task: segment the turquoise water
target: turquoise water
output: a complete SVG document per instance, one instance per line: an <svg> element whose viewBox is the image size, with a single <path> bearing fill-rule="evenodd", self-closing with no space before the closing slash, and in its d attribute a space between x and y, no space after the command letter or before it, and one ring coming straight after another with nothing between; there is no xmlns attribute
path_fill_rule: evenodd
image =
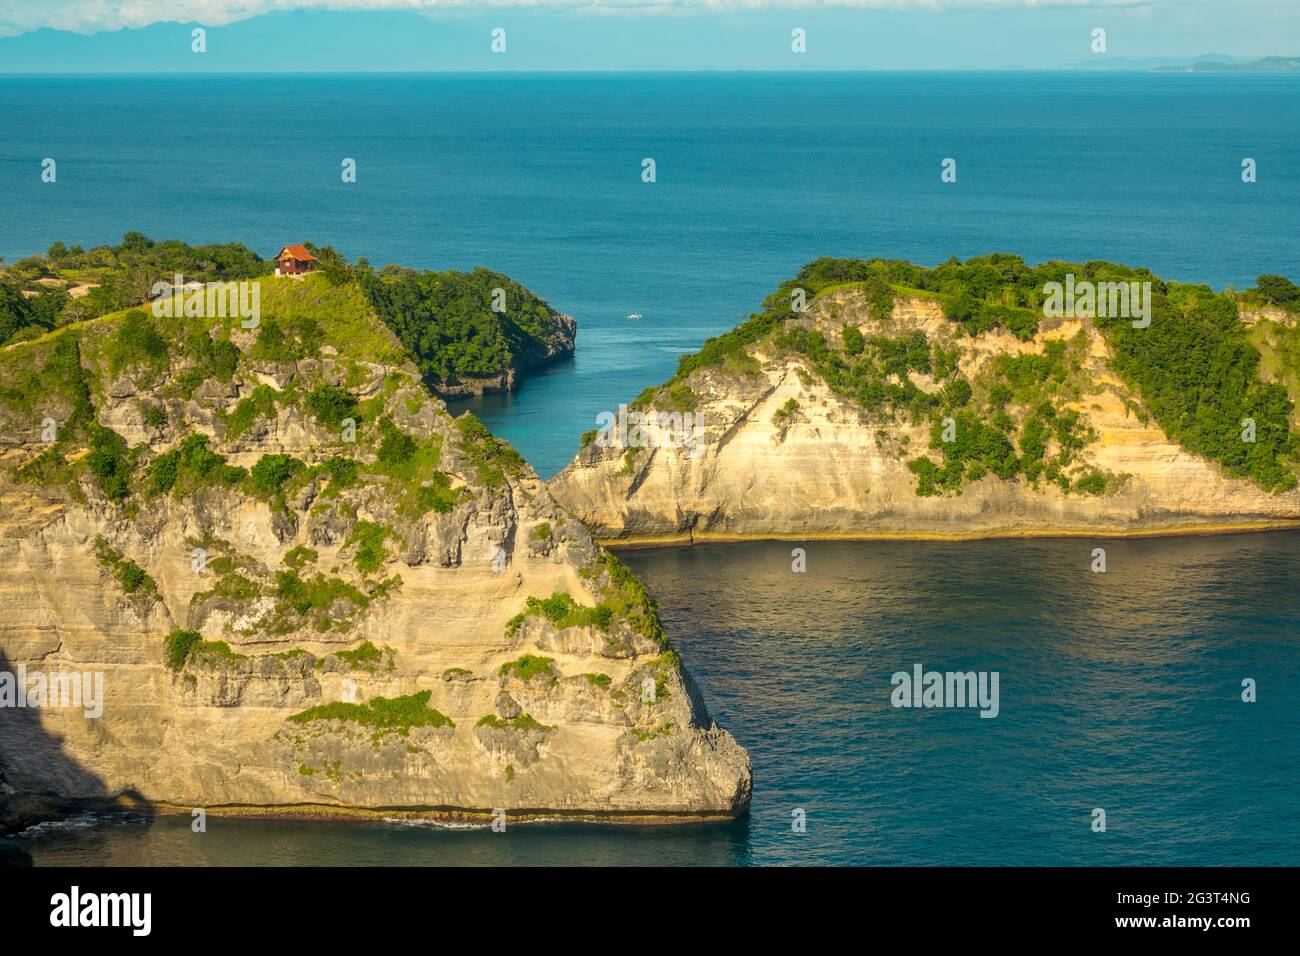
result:
<svg viewBox="0 0 1300 956"><path fill-rule="evenodd" d="M597 415L671 375L677 356L743 319L804 262L823 255L901 257L927 264L996 250L1030 258L1108 259L1148 266L1169 279L1245 285L1262 271L1297 276L1300 146L1300 81L1297 77L1039 73L865 74L404 75L328 77L0 77L0 254L12 260L60 241L84 245L117 240L128 229L194 241L244 241L269 256L284 243L309 239L379 263L441 268L486 265L509 273L579 320L578 356L513 396L472 405L546 476L564 465ZM1258 160L1259 182L1242 185L1239 164L1246 155ZM958 183L941 184L938 165L945 156L958 160ZM40 159L58 160L58 183L40 183ZM343 157L358 160L358 183L340 183ZM644 157L657 160L657 183L640 182Z"/></svg>
<svg viewBox="0 0 1300 956"><path fill-rule="evenodd" d="M209 819L207 834L191 834L187 818L65 828L12 841L39 864L436 864L1107 864L1300 864L1300 822L1293 811L1300 748L1300 534L1286 532L1220 537L1106 541L1108 573L1090 573L1092 541L1075 540L938 543L807 543L807 573L790 572L790 543L763 543L627 553L624 557L663 601L663 615L713 713L749 750L755 767L751 817L730 825L626 830L606 826L536 825L492 831ZM897 709L890 705L891 675L919 663L928 669L998 671L1000 713L990 720L969 709ZM1258 702L1241 702L1241 680L1257 680ZM1091 832L1093 808L1107 811L1107 832ZM806 811L807 832L790 829L795 809Z"/></svg>
<svg viewBox="0 0 1300 956"><path fill-rule="evenodd" d="M77 78L0 78L0 254L12 260L60 241L88 246L132 230L193 241L244 241L266 254L305 238L382 265L503 269L579 319L578 354L508 396L468 403L547 475L564 465L596 415L671 375L677 356L745 317L784 278L818 255L890 256L928 263L1003 249L1029 258L1110 259L1146 265L1169 278L1246 286L1261 271L1297 275L1300 147L1300 80L1284 76L997 74L720 75ZM1300 864L1300 825L1292 812L1299 764L1300 535L1281 534L1108 542L1109 573L1088 572L1092 541L810 544L807 574L791 574L788 544L710 546L625 556L662 600L665 620L715 715L750 750L756 771L753 814L736 824L667 831L548 825L490 831L215 820L201 837L182 820L83 821L16 841L38 863L1075 863ZM941 670L999 671L1002 712L990 721L969 710L894 710L889 675L917 664ZM958 158L958 184L939 183L939 160ZM1258 159L1260 182L1240 183L1241 157ZM59 182L39 183L42 157L58 158ZM358 159L359 182L338 182L342 157ZM1242 678L1259 680L1259 702L1239 702ZM658 160L658 183L639 181L644 156ZM1108 811L1108 832L1090 832L1094 807ZM807 833L790 832L793 810L807 812Z"/></svg>

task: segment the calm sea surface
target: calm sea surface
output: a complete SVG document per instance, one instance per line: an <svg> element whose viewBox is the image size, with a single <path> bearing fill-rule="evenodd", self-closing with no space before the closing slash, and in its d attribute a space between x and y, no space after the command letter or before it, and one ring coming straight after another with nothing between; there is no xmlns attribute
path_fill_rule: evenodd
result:
<svg viewBox="0 0 1300 956"><path fill-rule="evenodd" d="M1300 81L1293 77L1046 74L796 75L672 75L90 78L0 78L0 254L11 260L61 241L89 246L133 230L191 241L243 241L269 256L283 243L312 240L370 260L434 268L491 266L515 277L579 320L578 355L508 396L467 403L546 474L561 468L596 415L671 375L677 356L746 317L781 280L818 255L903 257L926 264L998 250L1040 259L1110 259L1148 266L1170 279L1246 286L1261 271L1300 277ZM78 820L9 843L41 864L429 863L1300 864L1294 794L1300 782L1300 535L1281 534L1108 542L1109 573L1089 573L1091 541L809 544L807 574L790 573L790 543L710 546L625 556L661 599L666 622L718 720L750 750L756 774L752 815L736 824L672 830L546 825L513 827L505 836L479 830L209 820L208 834L191 834L188 819ZM970 710L899 710L889 706L890 675L919 663L938 670L999 671L1001 714L991 721ZM958 159L958 183L939 183L942 158ZM58 183L39 183L43 157L58 159ZM1240 183L1241 158L1258 160L1259 182ZM339 182L342 158L358 160L359 182ZM1239 701L1245 677L1259 681L1258 703ZM642 158L656 159L658 182L641 183ZM1107 810L1107 833L1090 832L1093 808ZM791 832L792 811L806 812L807 833Z"/></svg>

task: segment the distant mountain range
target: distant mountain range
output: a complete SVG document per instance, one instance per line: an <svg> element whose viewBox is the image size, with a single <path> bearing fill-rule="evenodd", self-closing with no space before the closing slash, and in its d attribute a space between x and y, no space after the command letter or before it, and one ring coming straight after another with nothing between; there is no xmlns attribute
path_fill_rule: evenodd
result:
<svg viewBox="0 0 1300 956"><path fill-rule="evenodd" d="M783 34L789 28L762 11L750 15L696 14L685 36L674 18L583 17L521 7L503 10L490 6L427 15L411 10L284 10L238 20L221 27L171 22L85 34L47 28L16 36L0 36L0 74L166 74L523 71L755 70L807 68L830 70L934 69L1225 72L1294 71L1298 58L1279 56L1256 60L1215 53L1184 57L1128 57L1105 54L1060 66L1067 54L1031 44L1004 50L978 43L978 54L939 20L925 27L934 37L921 53L871 47L871 35L862 34L862 43L849 42L862 23L851 21L831 36L823 26L815 56L792 57L770 39L779 26ZM509 56L494 55L488 37L503 22L510 27ZM897 14L895 27L912 22L904 13ZM1277 36L1279 46L1293 44ZM192 35L202 28L201 43Z"/></svg>
<svg viewBox="0 0 1300 956"><path fill-rule="evenodd" d="M1086 60L1067 64L1062 68L1072 70L1111 71L1146 71L1169 68L1186 68L1197 62L1212 62L1228 64L1241 62L1239 58L1225 54L1208 53L1199 56L1189 57L1125 57L1106 54L1098 54Z"/></svg>
<svg viewBox="0 0 1300 956"><path fill-rule="evenodd" d="M435 21L409 11L337 11L297 10L271 13L232 22L222 27L204 27L198 23L159 22L143 27L83 34L47 28L16 36L0 37L0 74L102 74L166 73L170 74L379 72L502 69L500 58L493 59L487 41L488 29L481 20L466 16L443 17ZM193 30L204 29L203 53L194 50ZM511 59L513 68L539 67L521 55Z"/></svg>
<svg viewBox="0 0 1300 956"><path fill-rule="evenodd" d="M1300 71L1300 57L1282 56L1271 56L1255 59L1245 59L1221 53L1209 53L1200 56L1190 57L1117 57L1106 55L1099 55L1091 59L1066 65L1063 69L1114 72L1135 71L1187 73L1284 73Z"/></svg>
<svg viewBox="0 0 1300 956"><path fill-rule="evenodd" d="M1187 66L1182 67L1171 65L1153 67L1153 72L1233 73L1289 73L1300 72L1300 57L1284 56L1270 56L1250 61L1199 60Z"/></svg>

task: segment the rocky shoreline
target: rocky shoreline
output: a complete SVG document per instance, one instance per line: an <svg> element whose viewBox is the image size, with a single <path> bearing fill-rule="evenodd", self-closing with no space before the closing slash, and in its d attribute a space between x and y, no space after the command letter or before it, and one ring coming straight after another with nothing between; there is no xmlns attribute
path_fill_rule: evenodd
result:
<svg viewBox="0 0 1300 956"><path fill-rule="evenodd" d="M740 543L764 541L884 541L951 542L1009 539L1043 539L1066 538L1112 539L1156 538L1266 533L1300 528L1300 518L1273 521L1218 524L1195 524L1131 530L1065 528L1018 531L1013 530L929 533L907 531L793 532L732 533L705 531L663 535L628 535L597 540L602 546L616 551L684 547L712 543Z"/></svg>

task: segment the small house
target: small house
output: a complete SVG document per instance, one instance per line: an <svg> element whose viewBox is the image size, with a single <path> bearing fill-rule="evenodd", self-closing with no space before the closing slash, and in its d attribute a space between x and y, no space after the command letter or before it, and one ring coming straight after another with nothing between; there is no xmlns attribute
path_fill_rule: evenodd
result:
<svg viewBox="0 0 1300 956"><path fill-rule="evenodd" d="M318 260L302 245L284 245L275 258L277 264L275 275L280 276L291 276L300 275L313 271L317 268Z"/></svg>

